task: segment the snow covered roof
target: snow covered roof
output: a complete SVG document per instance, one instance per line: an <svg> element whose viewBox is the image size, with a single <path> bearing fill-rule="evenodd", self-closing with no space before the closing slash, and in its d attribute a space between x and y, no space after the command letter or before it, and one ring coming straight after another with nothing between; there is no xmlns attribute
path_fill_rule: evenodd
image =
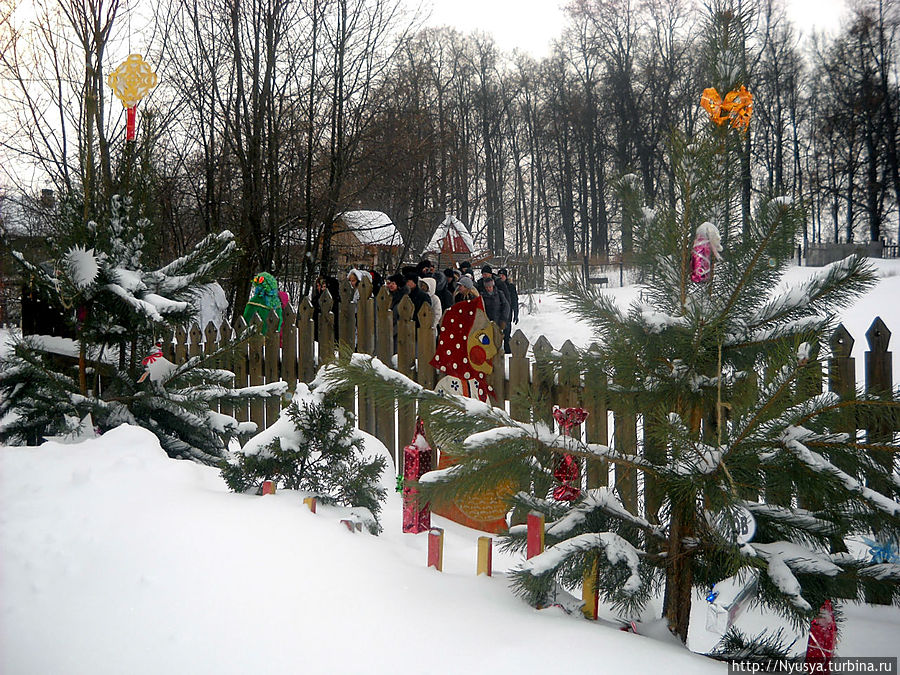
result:
<svg viewBox="0 0 900 675"><path fill-rule="evenodd" d="M435 232L423 253L440 252L448 252L471 253L475 250L474 241L466 226L453 215L448 215ZM461 250L463 245L466 250ZM449 235L449 241L445 242Z"/></svg>
<svg viewBox="0 0 900 675"><path fill-rule="evenodd" d="M357 210L341 213L337 219L350 231L357 237L362 244L371 245L402 246L402 237L390 218L383 212L367 210Z"/></svg>

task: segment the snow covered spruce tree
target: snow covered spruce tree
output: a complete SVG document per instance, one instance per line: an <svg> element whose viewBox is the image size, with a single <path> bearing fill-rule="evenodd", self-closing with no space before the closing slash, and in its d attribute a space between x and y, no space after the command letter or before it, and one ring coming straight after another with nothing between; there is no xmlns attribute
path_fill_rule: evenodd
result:
<svg viewBox="0 0 900 675"><path fill-rule="evenodd" d="M188 254L156 269L144 267L145 243L143 233L150 223L130 213L128 200L115 197L108 217L97 221L65 223L53 247L51 264L37 264L14 251L14 258L43 299L67 318L77 337L74 346L46 336L24 336L17 340L12 355L0 366L0 441L36 444L49 435L64 436L84 430L86 416L102 431L127 422L154 431L168 455L211 463L218 461L231 436L254 431L255 425L240 425L233 417L210 410L214 402L282 394L285 382L238 390L229 385L234 373L216 368L217 361L250 335L251 330L209 355L194 357L178 367L164 358L157 342L177 324L184 325L195 316L194 300L202 287L226 267L236 244L230 231L203 238Z"/></svg>
<svg viewBox="0 0 900 675"><path fill-rule="evenodd" d="M280 488L303 491L312 494L324 503L351 507L354 515L375 535L381 530L378 518L387 491L379 482L388 461L385 456L367 456L362 435L356 428L352 414L340 407L337 399L318 378L311 386L299 382L291 404L282 412L278 421L248 441L241 449L229 454L221 472L230 489L239 493L260 489L263 481L272 480Z"/></svg>
<svg viewBox="0 0 900 675"><path fill-rule="evenodd" d="M559 586L577 589L590 569L602 599L630 618L638 617L650 598L661 592L663 619L682 643L687 640L692 603L722 581L756 585L755 601L805 630L825 600L858 599L873 591L897 604L900 599L900 566L861 558L849 552L861 536L894 541L900 534L900 485L895 468L897 445L890 432L856 432L860 429L892 429L900 407L896 390L875 398L860 393L851 401L823 391L822 376L835 309L846 305L874 283L874 273L864 259L851 255L792 288L781 284L803 216L800 206L783 197L760 198L749 218L729 227L729 215L741 202L734 192L740 183L723 178L749 115L750 99L735 80L724 80L730 99L703 92L712 122L696 139L673 144L676 201L674 209L642 210L635 180L624 179L624 212L633 229L635 262L644 276L640 299L624 310L603 290L584 286L579 276L563 278L558 289L571 312L594 325L597 343L574 358L556 357L555 367L579 369L585 381L606 382L613 408L623 406L640 413L642 432L633 446L608 447L571 438L534 419L514 420L502 410L480 402L430 392L367 356L345 357L333 376L346 385L364 386L377 400L417 401L432 442L458 459L452 467L426 474L416 487L435 504L464 497L512 480L520 488L509 504L545 513L547 551L523 563L511 577L515 590L535 605L547 605ZM566 454L587 461L601 460L642 474L643 504L625 504L617 488L582 489L575 501L552 500L553 470ZM751 542L735 535L746 510L755 518L756 530ZM505 545L521 551L525 546L524 527L512 527Z"/></svg>

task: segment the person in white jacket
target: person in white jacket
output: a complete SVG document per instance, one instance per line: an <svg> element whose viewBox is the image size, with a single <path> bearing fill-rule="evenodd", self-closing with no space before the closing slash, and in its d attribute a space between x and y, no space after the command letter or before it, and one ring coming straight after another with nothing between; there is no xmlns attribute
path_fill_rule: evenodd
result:
<svg viewBox="0 0 900 675"><path fill-rule="evenodd" d="M440 301L436 294L436 279L429 277L422 277L419 281L419 285L422 290L427 292L431 301L433 316L433 326L436 336L439 329L442 313L442 309Z"/></svg>
<svg viewBox="0 0 900 675"><path fill-rule="evenodd" d="M354 290L354 294L351 300L351 303L358 303L359 299L359 294L358 283L364 278L368 278L369 282L372 283L372 278L371 273L365 270L360 270L353 268L348 273L347 277Z"/></svg>

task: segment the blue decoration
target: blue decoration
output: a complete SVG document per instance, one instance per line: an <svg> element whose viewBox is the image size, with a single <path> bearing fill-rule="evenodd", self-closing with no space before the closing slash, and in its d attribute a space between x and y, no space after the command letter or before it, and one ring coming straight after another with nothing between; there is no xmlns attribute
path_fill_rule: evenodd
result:
<svg viewBox="0 0 900 675"><path fill-rule="evenodd" d="M869 548L869 553L874 563L887 563L900 564L900 551L896 541L889 540L887 541L878 541L867 538L861 539Z"/></svg>
<svg viewBox="0 0 900 675"><path fill-rule="evenodd" d="M712 590L707 596L706 598L707 602L712 603L716 600L719 594L718 591Z"/></svg>

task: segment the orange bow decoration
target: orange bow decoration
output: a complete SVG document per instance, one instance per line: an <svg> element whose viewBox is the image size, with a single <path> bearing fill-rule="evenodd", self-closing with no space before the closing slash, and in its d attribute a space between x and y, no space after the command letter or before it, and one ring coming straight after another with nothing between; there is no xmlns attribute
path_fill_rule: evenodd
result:
<svg viewBox="0 0 900 675"><path fill-rule="evenodd" d="M753 95L743 86L726 94L724 102L721 98L715 88L708 88L704 90L701 99L701 105L708 113L715 124L721 125L728 122L732 128L746 130L749 125L753 107Z"/></svg>

